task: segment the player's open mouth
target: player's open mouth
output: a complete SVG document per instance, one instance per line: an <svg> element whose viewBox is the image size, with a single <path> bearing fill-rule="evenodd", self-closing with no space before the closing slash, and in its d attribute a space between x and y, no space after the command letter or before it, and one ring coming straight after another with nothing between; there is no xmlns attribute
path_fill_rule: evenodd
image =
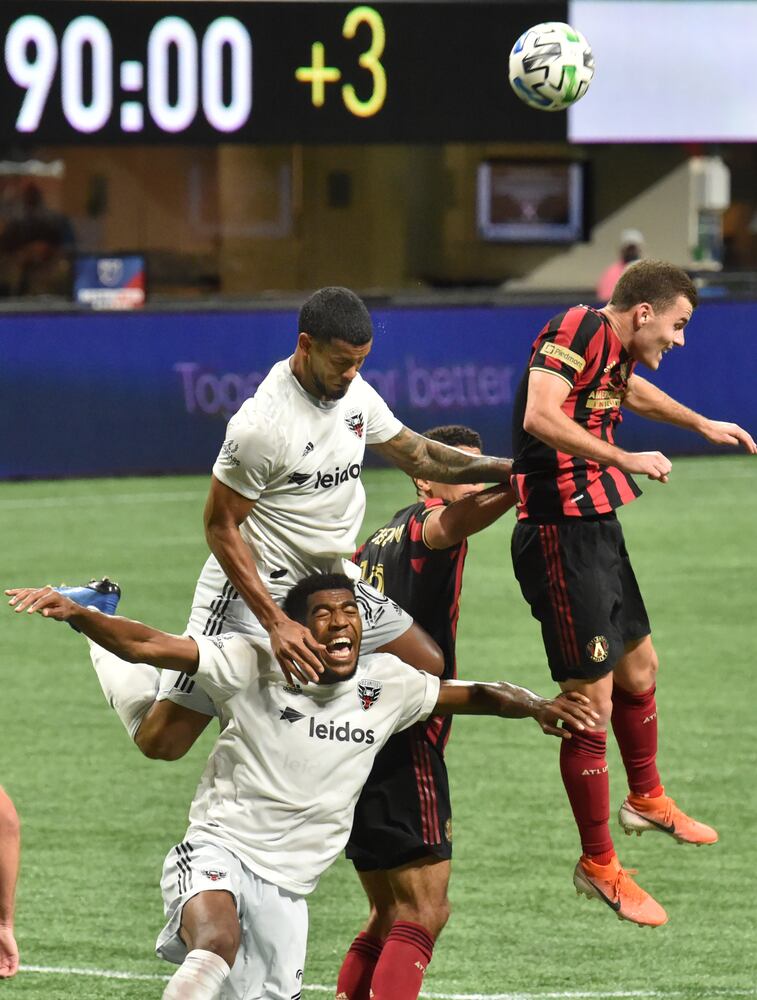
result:
<svg viewBox="0 0 757 1000"><path fill-rule="evenodd" d="M340 637L329 642L326 647L329 657L333 660L345 661L349 660L352 654L353 645L351 640L345 637Z"/></svg>

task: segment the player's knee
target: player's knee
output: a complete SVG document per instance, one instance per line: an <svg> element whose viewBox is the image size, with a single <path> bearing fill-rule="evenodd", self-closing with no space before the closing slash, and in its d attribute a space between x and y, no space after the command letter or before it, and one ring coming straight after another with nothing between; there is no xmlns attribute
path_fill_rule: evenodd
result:
<svg viewBox="0 0 757 1000"><path fill-rule="evenodd" d="M397 918L419 924L426 929L434 939L439 935L449 919L450 913L450 904L446 896L441 900L426 898L399 906Z"/></svg>
<svg viewBox="0 0 757 1000"><path fill-rule="evenodd" d="M240 935L239 928L228 925L220 925L213 924L203 926L197 929L192 940L192 948L208 951L221 957L230 968L233 966L240 943Z"/></svg>
<svg viewBox="0 0 757 1000"><path fill-rule="evenodd" d="M648 665L648 670L651 682L650 685L656 683L657 676L659 669L659 659L654 646L650 645L650 649Z"/></svg>
<svg viewBox="0 0 757 1000"><path fill-rule="evenodd" d="M370 936L381 940L385 940L389 934L393 925L397 918L397 905L393 902L383 901L379 903L374 902L371 907L366 932Z"/></svg>
<svg viewBox="0 0 757 1000"><path fill-rule="evenodd" d="M434 915L435 923L433 927L429 927L433 937L437 938L449 920L451 909L451 905L447 897L435 906L433 911Z"/></svg>

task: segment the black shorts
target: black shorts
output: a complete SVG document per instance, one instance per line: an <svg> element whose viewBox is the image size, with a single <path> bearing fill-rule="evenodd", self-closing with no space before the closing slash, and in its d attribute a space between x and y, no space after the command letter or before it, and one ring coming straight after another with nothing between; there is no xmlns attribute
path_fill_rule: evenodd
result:
<svg viewBox="0 0 757 1000"><path fill-rule="evenodd" d="M512 555L515 574L534 617L540 622L544 644L553 679L558 682L570 679L593 679L608 674L623 654L626 644L650 634L650 624L624 542L621 525L613 515L591 519L577 518L569 521L550 524L517 523L512 536Z"/></svg>
<svg viewBox="0 0 757 1000"><path fill-rule="evenodd" d="M452 852L451 808L447 771L442 752L427 738L424 727L419 724L393 736L379 753L358 801L346 854L358 871L389 870L429 855L448 860Z"/></svg>

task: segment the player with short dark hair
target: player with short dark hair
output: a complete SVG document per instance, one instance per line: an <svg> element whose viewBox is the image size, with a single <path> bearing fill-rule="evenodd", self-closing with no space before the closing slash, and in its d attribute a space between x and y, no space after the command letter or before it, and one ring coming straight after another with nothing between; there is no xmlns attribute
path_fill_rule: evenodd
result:
<svg viewBox="0 0 757 1000"><path fill-rule="evenodd" d="M367 446L409 474L451 482L506 482L512 470L510 460L470 454L427 439L403 426L360 372L372 346L373 329L370 314L358 296L347 288L329 287L314 293L301 308L295 353L274 365L257 390L229 421L225 440L214 465L205 512L205 535L211 552L197 582L187 630L192 635L212 635L234 630L267 638L284 674L302 683L318 682L321 651L306 627L288 617L280 604L294 582L310 573L349 570L365 508L365 492L360 478ZM190 677L167 673L161 677L149 664L128 674L110 653L94 649L93 662L105 694L141 751L152 758L175 759L186 752L216 712L208 696ZM443 668L440 651L401 608L365 584L360 584L360 607L365 619L364 651L387 650L418 667L438 672Z"/></svg>
<svg viewBox="0 0 757 1000"><path fill-rule="evenodd" d="M363 301L351 290L340 287L325 287L314 293L302 306L298 318L298 330L307 334L320 344L326 344L335 339L339 339L354 346L362 346L371 342L373 338L373 328L371 316Z"/></svg>
<svg viewBox="0 0 757 1000"><path fill-rule="evenodd" d="M684 344L684 331L698 302L696 288L683 270L663 261L644 260L631 265L619 279L608 306L598 310L579 305L550 319L537 338L516 397L513 419L514 462L512 482L518 498L516 526L512 538L513 565L523 593L540 625L551 673L563 690L586 693L601 718L601 726L563 745L560 762L562 777L580 833L583 852L573 874L577 891L604 901L623 919L654 927L667 921L665 910L630 878L619 864L609 829L609 778L605 755L607 726L611 724L625 765L630 789L618 817L626 833L659 830L684 843L707 844L717 842L717 831L686 816L665 793L657 767L657 714L655 688L658 660L651 638L648 617L627 553L615 510L641 494L631 474L667 483L672 463L660 452L627 453L613 443L622 405L635 413L696 432L717 445L742 445L751 455L757 452L752 436L735 424L710 420L681 405L634 372L639 362L656 371L664 354Z"/></svg>
<svg viewBox="0 0 757 1000"><path fill-rule="evenodd" d="M391 738L378 756L357 805L346 856L352 860L371 906L368 921L347 952L338 976L337 996L354 1000L368 1000L379 988L391 993L406 972L394 956L409 932L423 936L429 955L449 916L448 890L452 844L451 802L444 753L453 719L435 715ZM443 679L457 677L455 645L468 536L490 525L514 504L513 491L501 486L484 491L482 485L451 485L416 478L418 501L398 511L386 524L374 532L354 556L363 578L405 608L439 645L444 657ZM475 430L461 425L447 425L424 431L424 437L480 455L483 441Z"/></svg>
<svg viewBox="0 0 757 1000"><path fill-rule="evenodd" d="M20 823L15 807L9 795L0 786L0 979L13 977L18 972L19 962L19 954L14 932L15 894L19 868L20 852Z"/></svg>
<svg viewBox="0 0 757 1000"><path fill-rule="evenodd" d="M573 694L548 701L512 684L445 681L413 668L387 653L359 657L362 624L353 581L342 575L318 575L299 586L289 605L322 649L320 683L303 689L290 685L282 675L267 640L251 634L230 633L195 637L170 635L140 623L83 607L52 587L6 590L15 612L35 612L70 625L118 657L124 671L143 663L184 672L207 690L215 703L222 705L226 723L214 747L190 809L189 826L183 841L167 853L161 883L167 922L156 943L158 955L180 966L165 988L164 1000L243 1000L250 997L287 1000L300 996L307 938L307 896L316 886L321 873L335 860L348 838L354 805L377 753L390 736L434 714L458 713L535 719L546 734L572 739L557 723L570 723L574 732L595 724L584 696ZM399 988L375 986L374 1000L416 1000L429 957L426 936L400 921L393 961L404 970Z"/></svg>

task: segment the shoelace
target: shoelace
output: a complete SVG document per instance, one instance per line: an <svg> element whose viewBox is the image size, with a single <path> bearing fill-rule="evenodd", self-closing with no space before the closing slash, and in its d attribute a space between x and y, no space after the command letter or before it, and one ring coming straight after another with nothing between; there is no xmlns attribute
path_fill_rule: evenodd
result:
<svg viewBox="0 0 757 1000"><path fill-rule="evenodd" d="M626 888L630 890L631 894L636 895L642 898L643 890L629 877L638 873L638 869L627 869L621 868L618 872L617 876L613 884L613 890L615 894L615 898L620 898L622 881L626 883Z"/></svg>
<svg viewBox="0 0 757 1000"><path fill-rule="evenodd" d="M665 807L661 818L655 809L647 809L636 807L639 814L643 816L646 813L654 814L654 818L659 822L661 822L667 826L671 825L673 819L673 815L677 808L674 800L668 796L664 796L665 800ZM655 802L655 799L645 801Z"/></svg>

